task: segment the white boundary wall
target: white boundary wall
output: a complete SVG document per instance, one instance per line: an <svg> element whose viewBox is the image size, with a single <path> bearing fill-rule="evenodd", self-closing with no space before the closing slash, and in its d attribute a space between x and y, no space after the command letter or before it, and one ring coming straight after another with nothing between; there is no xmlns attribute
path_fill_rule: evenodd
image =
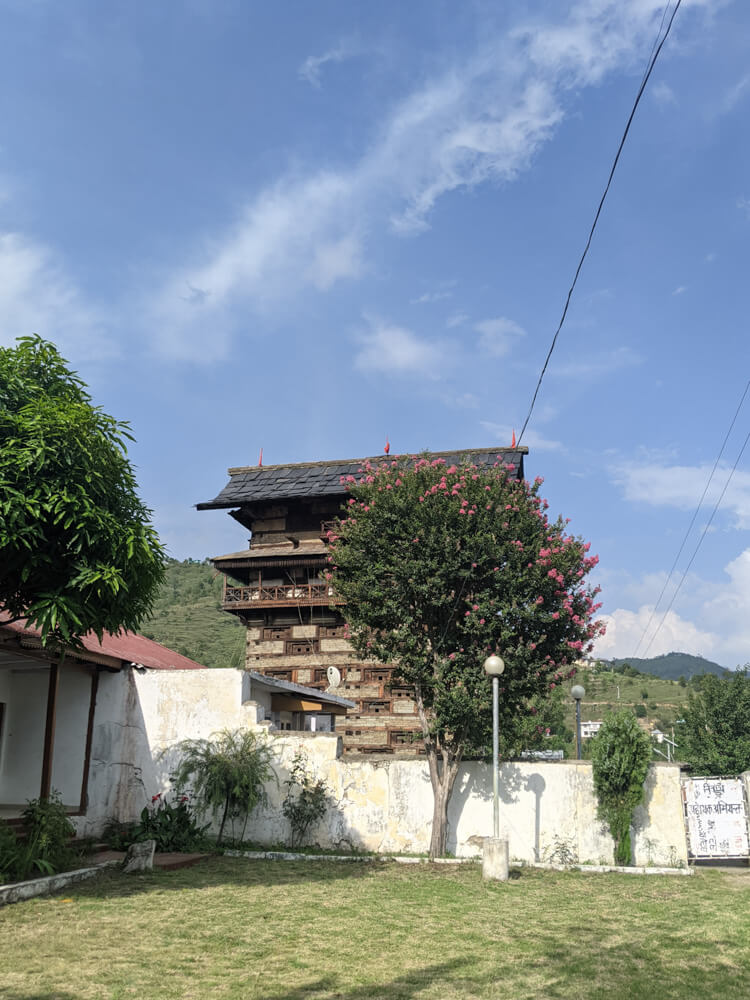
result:
<svg viewBox="0 0 750 1000"><path fill-rule="evenodd" d="M323 820L310 832L309 841L325 848L363 849L380 853L420 853L428 851L432 816L433 798L426 761L418 759L340 757L336 738L319 735L311 740L285 734L274 739L280 750L279 785L268 787L269 805L255 812L248 827L248 837L267 845L289 842L289 826L280 809L286 792L284 783L293 754L300 749L308 756L311 773L324 779L329 789L329 808ZM613 864L614 844L604 825L597 819L591 763L573 761L551 762L508 762L501 767L501 835L508 835L511 860L529 862L571 860L596 864ZM647 777L644 804L636 810L634 820L634 864L676 866L688 864L678 764L653 764ZM492 831L492 777L490 765L469 761L460 770L448 809L448 851L461 858L480 854L483 838Z"/></svg>
<svg viewBox="0 0 750 1000"><path fill-rule="evenodd" d="M290 829L281 809L292 757L301 749L314 776L323 778L329 791L329 807L323 820L309 833L308 842L324 848L357 849L386 853L420 853L428 851L433 797L425 760L341 756L341 740L334 734L270 733L266 726L257 726L258 709L254 702L243 702L243 675L240 670L130 671L101 675L94 727L87 815L77 819L79 833L97 835L109 817L132 822L152 796L167 789L176 754L169 749L184 738L207 737L221 729L251 726L266 734L277 756L277 782L268 785L269 806L256 810L247 826L247 837L267 846L289 843ZM504 763L501 774L501 827L510 839L510 859L527 862L572 860L612 864L614 843L597 817L590 762L520 762ZM677 866L688 862L678 765L663 763L650 767L644 804L635 813L634 863ZM490 766L472 761L461 768L449 807L448 850L457 856L477 855L492 826L492 782Z"/></svg>

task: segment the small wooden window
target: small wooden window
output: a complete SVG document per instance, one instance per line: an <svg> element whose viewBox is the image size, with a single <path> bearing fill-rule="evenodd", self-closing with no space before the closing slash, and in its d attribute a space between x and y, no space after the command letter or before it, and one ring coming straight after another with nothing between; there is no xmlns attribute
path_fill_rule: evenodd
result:
<svg viewBox="0 0 750 1000"><path fill-rule="evenodd" d="M264 671L264 675L277 679L292 682L292 670L274 669L269 669Z"/></svg>
<svg viewBox="0 0 750 1000"><path fill-rule="evenodd" d="M288 626L284 627L276 627L266 627L263 631L263 639L267 641L270 640L284 640L288 638L292 630Z"/></svg>
<svg viewBox="0 0 750 1000"><path fill-rule="evenodd" d="M314 639L287 640L285 651L287 655L305 655L314 653L318 651L318 641Z"/></svg>
<svg viewBox="0 0 750 1000"><path fill-rule="evenodd" d="M390 708L390 703L383 701L362 701L362 709L363 713L374 714L382 714L388 712Z"/></svg>
<svg viewBox="0 0 750 1000"><path fill-rule="evenodd" d="M389 734L390 746L398 746L411 745L414 741L414 733L410 731L391 730Z"/></svg>
<svg viewBox="0 0 750 1000"><path fill-rule="evenodd" d="M366 671L366 679L372 682L383 683L387 683L390 679L392 671L390 668L373 668Z"/></svg>
<svg viewBox="0 0 750 1000"><path fill-rule="evenodd" d="M343 623L338 625L331 625L321 626L320 629L321 636L327 638L346 638L347 629Z"/></svg>

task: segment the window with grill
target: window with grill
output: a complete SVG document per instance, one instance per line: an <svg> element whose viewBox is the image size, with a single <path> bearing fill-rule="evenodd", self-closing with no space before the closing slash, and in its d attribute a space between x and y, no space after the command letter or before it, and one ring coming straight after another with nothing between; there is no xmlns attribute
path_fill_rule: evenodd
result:
<svg viewBox="0 0 750 1000"><path fill-rule="evenodd" d="M319 645L317 639L310 638L306 639L287 640L285 649L286 655L302 655L314 653L318 651Z"/></svg>
<svg viewBox="0 0 750 1000"><path fill-rule="evenodd" d="M270 640L285 640L291 635L291 628L287 626L285 627L266 627L263 631L263 639L267 641Z"/></svg>
<svg viewBox="0 0 750 1000"><path fill-rule="evenodd" d="M387 713L390 708L390 703L385 701L362 701L362 712L370 714L380 714Z"/></svg>

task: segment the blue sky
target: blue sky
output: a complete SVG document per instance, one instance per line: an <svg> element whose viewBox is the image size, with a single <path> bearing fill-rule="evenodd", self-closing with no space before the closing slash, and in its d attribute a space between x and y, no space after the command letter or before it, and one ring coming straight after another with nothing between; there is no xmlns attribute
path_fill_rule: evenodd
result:
<svg viewBox="0 0 750 1000"><path fill-rule="evenodd" d="M202 558L243 547L243 530L222 513L193 510L223 487L228 466L256 463L261 446L266 464L378 454L388 434L394 452L508 444L522 424L600 194L665 8L661 0L382 3L189 0L147 4L0 0L0 343L33 331L57 343L106 410L132 423L140 487L172 555ZM601 655L634 655L747 380L748 250L750 246L750 13L739 0L684 0L637 116L526 437L528 475L543 475L552 511L563 514L601 557L598 579L610 624ZM750 453L746 453L650 655L678 648L733 666L750 660ZM679 566L683 569L748 431L750 402L743 408Z"/></svg>

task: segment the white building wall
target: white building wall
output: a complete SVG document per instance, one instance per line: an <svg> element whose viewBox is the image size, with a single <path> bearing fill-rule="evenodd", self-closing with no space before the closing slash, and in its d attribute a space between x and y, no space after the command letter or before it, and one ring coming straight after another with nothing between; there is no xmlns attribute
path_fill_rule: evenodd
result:
<svg viewBox="0 0 750 1000"><path fill-rule="evenodd" d="M91 671L83 666L65 663L59 673L55 725L54 749L52 763L51 788L58 793L66 806L77 809L80 805L92 677Z"/></svg>
<svg viewBox="0 0 750 1000"><path fill-rule="evenodd" d="M49 666L32 666L21 669L3 670L7 698L0 699L6 702L4 751L0 767L0 803L11 806L24 806L28 800L38 797L40 793L49 675Z"/></svg>
<svg viewBox="0 0 750 1000"><path fill-rule="evenodd" d="M166 791L178 755L169 749L185 738L206 738L223 729L256 724L256 706L242 704L242 672L234 669L215 669L172 671L148 670L140 672L131 668L114 674L101 673L94 724L86 815L75 820L80 835L97 835L109 819L116 818L122 822L133 822L155 794Z"/></svg>
<svg viewBox="0 0 750 1000"><path fill-rule="evenodd" d="M98 833L107 817L132 822L155 793L165 791L177 756L174 745L184 738L208 737L222 729L251 726L266 734L276 760L276 780L267 786L268 804L252 814L245 836L269 846L289 843L290 829L282 809L292 757L301 750L314 777L322 777L329 791L329 806L323 819L310 833L309 841L325 848L418 853L428 851L433 799L426 760L341 756L341 738L334 734L273 733L257 721L263 706L242 699L248 693L242 671L226 670L121 672L101 676L94 729L87 815L78 822L80 833ZM597 817L591 766L589 762L507 762L501 769L501 827L509 838L511 859L528 862L577 858L579 862L612 863L614 842ZM650 767L644 805L636 810L634 848L636 864L686 864L687 858L678 765L663 763ZM489 765L470 761L460 769L449 807L448 850L458 856L477 855L492 826L492 779Z"/></svg>

